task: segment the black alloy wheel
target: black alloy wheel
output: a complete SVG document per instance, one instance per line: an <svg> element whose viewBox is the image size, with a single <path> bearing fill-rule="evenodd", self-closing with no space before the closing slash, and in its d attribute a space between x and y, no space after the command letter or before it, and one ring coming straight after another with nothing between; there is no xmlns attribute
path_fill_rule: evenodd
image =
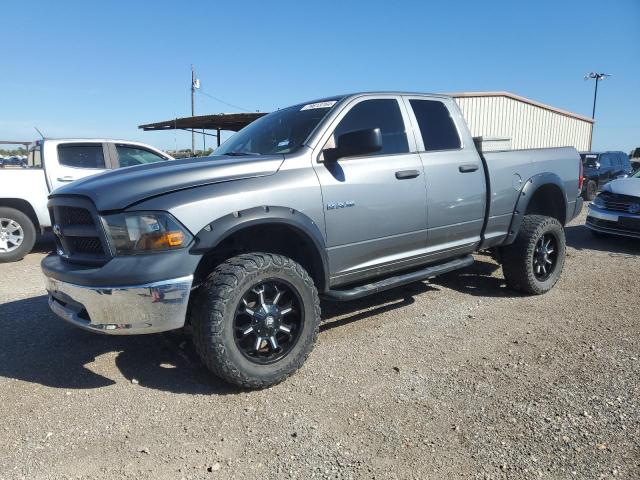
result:
<svg viewBox="0 0 640 480"><path fill-rule="evenodd" d="M244 294L236 310L233 324L235 341L238 348L246 358L255 363L262 364L267 364L279 361L291 351L298 340L304 324L304 312L301 306L301 300L295 289L288 283L280 279L269 279L260 282L248 289Z"/></svg>
<svg viewBox="0 0 640 480"><path fill-rule="evenodd" d="M557 264L558 254L558 240L550 231L541 236L536 244L532 262L533 260L533 268L535 277L541 281L545 281L552 275Z"/></svg>

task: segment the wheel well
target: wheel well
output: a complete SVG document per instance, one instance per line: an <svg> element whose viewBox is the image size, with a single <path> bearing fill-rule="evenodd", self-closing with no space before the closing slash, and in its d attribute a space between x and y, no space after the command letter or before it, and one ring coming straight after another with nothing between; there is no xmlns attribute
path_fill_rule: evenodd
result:
<svg viewBox="0 0 640 480"><path fill-rule="evenodd" d="M7 207L15 209L20 211L27 215L33 223L37 231L40 228L39 222L36 213L31 204L27 201L23 199L9 198L2 198L0 201L0 207Z"/></svg>
<svg viewBox="0 0 640 480"><path fill-rule="evenodd" d="M566 202L563 194L560 188L554 184L546 184L536 190L528 204L525 215L534 214L547 216L555 218L564 226L566 219Z"/></svg>
<svg viewBox="0 0 640 480"><path fill-rule="evenodd" d="M312 239L303 231L289 225L281 224L262 224L244 228L228 236L204 255L196 269L194 283L199 283L219 264L231 257L242 253L255 252L277 253L288 257L300 264L310 275L319 291L323 291L326 283L324 266L321 255Z"/></svg>

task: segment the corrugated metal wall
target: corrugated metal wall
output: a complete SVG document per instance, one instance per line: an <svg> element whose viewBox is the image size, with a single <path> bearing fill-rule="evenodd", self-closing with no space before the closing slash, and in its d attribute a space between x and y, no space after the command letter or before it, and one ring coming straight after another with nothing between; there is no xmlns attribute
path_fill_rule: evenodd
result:
<svg viewBox="0 0 640 480"><path fill-rule="evenodd" d="M536 148L572 146L581 151L589 150L592 124L587 121L504 96L474 96L466 97L453 95L459 106L468 124L473 136L506 137L511 139L512 149Z"/></svg>

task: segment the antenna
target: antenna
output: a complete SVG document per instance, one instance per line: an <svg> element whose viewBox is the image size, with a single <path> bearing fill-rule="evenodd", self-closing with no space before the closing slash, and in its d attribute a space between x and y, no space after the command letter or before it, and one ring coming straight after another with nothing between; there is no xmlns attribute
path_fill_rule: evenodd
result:
<svg viewBox="0 0 640 480"><path fill-rule="evenodd" d="M36 127L34 125L34 128L42 138L44 141L45 137L44 134Z"/></svg>

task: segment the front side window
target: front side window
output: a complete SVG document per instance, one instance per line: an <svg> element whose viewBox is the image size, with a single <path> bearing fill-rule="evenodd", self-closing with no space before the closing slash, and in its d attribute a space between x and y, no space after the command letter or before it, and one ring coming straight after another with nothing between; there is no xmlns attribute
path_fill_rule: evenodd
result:
<svg viewBox="0 0 640 480"><path fill-rule="evenodd" d="M369 129L380 128L382 137L383 146L381 150L372 155L387 155L409 152L408 142L403 119L397 100L393 99L373 99L363 101L355 105L344 117L334 131L333 140L337 141L340 135L354 131Z"/></svg>
<svg viewBox="0 0 640 480"><path fill-rule="evenodd" d="M68 167L90 169L105 169L105 162L102 144L72 145L64 144L58 146L58 155L60 164Z"/></svg>
<svg viewBox="0 0 640 480"><path fill-rule="evenodd" d="M449 111L443 102L428 100L410 100L410 104L414 112L422 137L425 150L430 151L461 149L461 141L454 122L450 115Z"/></svg>
<svg viewBox="0 0 640 480"><path fill-rule="evenodd" d="M117 144L116 149L118 154L120 167L126 167L150 163L153 163L166 160L167 159L148 150L132 146Z"/></svg>

